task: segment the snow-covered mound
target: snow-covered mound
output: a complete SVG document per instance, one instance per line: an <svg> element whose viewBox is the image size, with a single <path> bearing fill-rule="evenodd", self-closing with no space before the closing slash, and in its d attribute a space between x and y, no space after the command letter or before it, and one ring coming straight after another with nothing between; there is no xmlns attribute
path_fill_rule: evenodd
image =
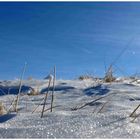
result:
<svg viewBox="0 0 140 140"><path fill-rule="evenodd" d="M43 118L40 118L44 99L46 91L47 93L48 80L27 80L23 81L22 94L19 101L19 109L18 113L12 112L0 116L0 138L140 138L140 126L139 122L140 120L139 116L132 122L132 120L135 118L129 117L131 113L140 103L140 88L139 83L130 79L120 80L120 79L116 82L110 83L98 82L91 79L84 80L57 80L54 95L54 99L53 110L54 111L50 112L50 103L51 99L52 85L51 86ZM15 81L1 81L0 86L0 102L2 102L7 110L9 109L13 100L15 99L17 92L14 91L15 87L18 89L19 85L19 80ZM30 87L35 88L39 90L41 94L34 96L28 96L26 93ZM135 115L140 115L138 109ZM11 92L7 92L9 88L11 88ZM24 90L25 86L28 89ZM36 109L37 105L39 107Z"/></svg>

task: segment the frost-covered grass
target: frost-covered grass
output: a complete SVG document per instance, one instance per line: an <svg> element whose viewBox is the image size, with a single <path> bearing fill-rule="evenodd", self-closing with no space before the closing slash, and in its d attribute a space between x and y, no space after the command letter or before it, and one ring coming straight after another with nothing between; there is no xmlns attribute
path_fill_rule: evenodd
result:
<svg viewBox="0 0 140 140"><path fill-rule="evenodd" d="M9 114L0 116L0 138L140 138L140 125L139 123L140 119L139 117L132 123L133 118L129 117L129 116L134 109L140 102L140 88L139 84L135 83L130 84L130 80L125 80L121 82L108 83L98 82L98 83L91 79L84 80L56 80L56 86L54 100L54 105L53 112L49 111L51 98L49 95L46 106L47 111L45 111L43 118L40 118L43 104L41 104L37 110L33 114L32 112L37 105L40 104L45 95L44 93L48 84L48 80L31 80L23 81L24 86L30 86L35 88L39 88L42 94L34 96L29 96L25 94L20 97L19 106L19 113L12 112ZM8 109L12 101L16 96L11 94L5 95L0 96L0 102L1 100ZM10 81L8 82L1 82L1 86L8 87L17 86L19 81ZM98 113L104 103L106 103L100 113ZM138 115L139 111L138 109L137 113Z"/></svg>

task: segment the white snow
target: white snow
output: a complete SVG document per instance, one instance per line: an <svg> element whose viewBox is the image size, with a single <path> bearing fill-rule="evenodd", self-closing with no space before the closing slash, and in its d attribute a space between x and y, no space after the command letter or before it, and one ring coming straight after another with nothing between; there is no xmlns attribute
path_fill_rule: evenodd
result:
<svg viewBox="0 0 140 140"><path fill-rule="evenodd" d="M83 80L56 80L56 87L54 95L54 104L53 113L49 110L44 113L44 117L40 118L43 105L42 103L37 110L33 114L32 112L35 108L35 107L41 103L45 95L46 94L42 94L34 96L29 96L25 93L20 97L19 106L19 113L12 112L6 115L0 116L0 138L140 138L140 116L134 122L130 122L134 119L128 116L136 107L140 102L140 87L138 82L130 83L131 79L120 80L120 77L117 82L112 83L108 83L98 82L91 79ZM44 90L41 90L47 88L48 80L25 80L22 85L30 86L35 88L39 88L39 92ZM12 101L16 96L11 94L5 95L0 96L0 102L1 100L8 110ZM7 87L18 86L19 82L17 79L13 81L1 81L1 85ZM51 92L50 91L46 106L46 109L50 108ZM106 101L107 103L103 109L100 113L98 112ZM99 98L101 100L94 101ZM139 115L140 109L137 112Z"/></svg>

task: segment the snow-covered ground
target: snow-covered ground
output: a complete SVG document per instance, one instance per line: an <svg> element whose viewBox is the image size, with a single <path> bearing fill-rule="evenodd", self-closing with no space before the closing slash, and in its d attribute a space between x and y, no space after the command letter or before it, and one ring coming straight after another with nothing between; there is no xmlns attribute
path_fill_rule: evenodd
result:
<svg viewBox="0 0 140 140"><path fill-rule="evenodd" d="M108 83L104 83L100 81L95 81L91 79L85 80L56 80L56 86L54 96L53 112L50 112L51 91L50 90L46 105L45 112L43 118L40 118L43 105L42 101L44 97L47 90L48 80L29 80L23 81L23 86L22 92L28 91L28 87L32 87L38 89L42 94L34 96L29 96L25 93L20 97L19 104L19 109L18 113L12 112L10 114L2 115L0 117L0 138L140 138L140 117L137 117L134 122L132 122L133 118L129 116L131 113L137 106L140 102L140 84L136 82L132 82L128 79L121 82ZM19 80L13 81L1 81L0 86L1 91L0 102L3 102L4 106L8 109L15 98L18 90ZM32 111L39 105L36 111L32 113ZM139 114L140 109L135 113ZM100 112L100 110L103 106L103 108Z"/></svg>

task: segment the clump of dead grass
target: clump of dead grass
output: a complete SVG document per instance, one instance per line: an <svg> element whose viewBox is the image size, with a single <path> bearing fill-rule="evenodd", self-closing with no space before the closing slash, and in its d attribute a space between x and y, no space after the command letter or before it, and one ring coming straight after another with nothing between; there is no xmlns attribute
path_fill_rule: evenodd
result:
<svg viewBox="0 0 140 140"><path fill-rule="evenodd" d="M7 112L2 102L0 102L0 115L3 115L7 113Z"/></svg>
<svg viewBox="0 0 140 140"><path fill-rule="evenodd" d="M112 66L111 64L107 71L105 76L104 79L105 82L113 82L117 79L113 76L113 71Z"/></svg>
<svg viewBox="0 0 140 140"><path fill-rule="evenodd" d="M80 80L82 80L93 79L93 77L89 75L82 75L77 78Z"/></svg>

